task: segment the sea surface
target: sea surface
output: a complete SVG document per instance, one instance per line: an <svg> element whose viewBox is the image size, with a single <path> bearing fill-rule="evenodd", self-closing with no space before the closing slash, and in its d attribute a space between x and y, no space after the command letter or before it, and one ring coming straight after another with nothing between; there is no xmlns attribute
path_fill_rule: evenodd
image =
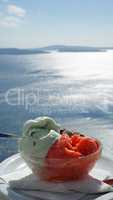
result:
<svg viewBox="0 0 113 200"><path fill-rule="evenodd" d="M0 132L9 133L15 133L17 137L21 137L23 124L26 120L40 116L47 115L55 118L58 122L62 124L62 127L67 127L73 130L77 130L93 137L97 137L102 141L103 147L103 152L108 153L112 159L113 155L113 51L108 50L107 52L78 52L74 53L66 52L67 53L52 52L49 54L19 55L0 55ZM15 153L17 150L18 139L0 139L0 159L3 159L11 154Z"/></svg>

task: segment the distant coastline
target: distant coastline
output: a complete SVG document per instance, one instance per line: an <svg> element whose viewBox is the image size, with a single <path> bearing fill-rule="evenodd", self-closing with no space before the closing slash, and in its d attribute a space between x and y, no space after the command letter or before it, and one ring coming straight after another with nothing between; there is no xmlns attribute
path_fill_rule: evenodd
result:
<svg viewBox="0 0 113 200"><path fill-rule="evenodd" d="M42 50L38 50L37 48L37 50L33 49L25 49L11 48L0 48L0 55L22 55L35 54L39 54L46 53L46 52Z"/></svg>
<svg viewBox="0 0 113 200"><path fill-rule="evenodd" d="M20 55L35 54L39 54L50 53L51 51L66 52L101 52L105 51L109 49L112 50L113 48L111 47L97 47L81 46L75 46L59 45L53 45L49 46L40 48L22 49L16 48L0 48L0 54L3 55Z"/></svg>

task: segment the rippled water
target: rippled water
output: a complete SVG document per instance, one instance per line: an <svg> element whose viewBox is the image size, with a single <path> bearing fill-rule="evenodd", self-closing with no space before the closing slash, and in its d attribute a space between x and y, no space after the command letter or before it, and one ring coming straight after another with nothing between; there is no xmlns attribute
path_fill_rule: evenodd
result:
<svg viewBox="0 0 113 200"><path fill-rule="evenodd" d="M20 137L23 123L27 119L43 115L48 115L53 117L60 122L63 123L63 126L73 128L86 133L100 138L108 151L112 154L113 142L112 143L113 135L113 51L109 51L107 52L75 53L64 53L52 52L51 54L19 55L10 56L6 55L0 55L0 130L4 132L14 132ZM2 147L3 142L1 142Z"/></svg>

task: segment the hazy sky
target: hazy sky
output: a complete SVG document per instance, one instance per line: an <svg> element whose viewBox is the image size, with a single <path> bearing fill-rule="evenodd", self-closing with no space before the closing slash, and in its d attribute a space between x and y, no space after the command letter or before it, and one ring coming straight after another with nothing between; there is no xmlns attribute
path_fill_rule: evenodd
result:
<svg viewBox="0 0 113 200"><path fill-rule="evenodd" d="M54 44L77 45L109 46L113 46L113 0L0 0L0 47L36 47Z"/></svg>

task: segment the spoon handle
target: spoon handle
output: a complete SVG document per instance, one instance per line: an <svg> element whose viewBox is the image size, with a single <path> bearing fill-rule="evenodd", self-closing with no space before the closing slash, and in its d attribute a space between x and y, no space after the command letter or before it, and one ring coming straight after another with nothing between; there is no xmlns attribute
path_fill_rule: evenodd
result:
<svg viewBox="0 0 113 200"><path fill-rule="evenodd" d="M17 135L15 134L10 133L6 133L0 132L0 138L4 138L13 137L17 137Z"/></svg>
<svg viewBox="0 0 113 200"><path fill-rule="evenodd" d="M104 180L103 181L103 182L108 184L112 186L113 186L113 179L106 179Z"/></svg>

